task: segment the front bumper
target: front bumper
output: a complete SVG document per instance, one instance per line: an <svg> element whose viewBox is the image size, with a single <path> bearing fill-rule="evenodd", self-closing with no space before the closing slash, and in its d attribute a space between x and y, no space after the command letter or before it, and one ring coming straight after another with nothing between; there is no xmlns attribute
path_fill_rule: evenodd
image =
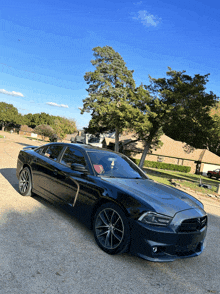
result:
<svg viewBox="0 0 220 294"><path fill-rule="evenodd" d="M197 256L203 252L204 248L204 242L207 230L207 226L203 227L200 231L190 232L178 233L173 229L169 227L159 227L147 225L140 222L136 220L131 220L130 223L131 233L131 237L130 252L143 258L147 260L160 262L169 261L173 261L177 259L189 257Z"/></svg>

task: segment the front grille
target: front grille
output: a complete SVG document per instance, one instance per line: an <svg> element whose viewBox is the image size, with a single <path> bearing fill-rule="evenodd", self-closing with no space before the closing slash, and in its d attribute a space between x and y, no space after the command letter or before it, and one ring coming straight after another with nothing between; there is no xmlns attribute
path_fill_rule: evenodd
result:
<svg viewBox="0 0 220 294"><path fill-rule="evenodd" d="M201 250L201 248L202 244L200 243L198 244L194 244L190 246L187 247L189 248L177 248L175 254L178 256L188 256L192 255L197 252L200 252Z"/></svg>
<svg viewBox="0 0 220 294"><path fill-rule="evenodd" d="M188 245L177 245L165 248L164 252L171 255L178 256L189 256L199 252L201 252L203 243L201 242L197 243L193 243Z"/></svg>
<svg viewBox="0 0 220 294"><path fill-rule="evenodd" d="M204 227L207 225L207 216L203 216L205 217L189 219L183 221L179 227L177 231L180 232L194 232L199 231Z"/></svg>

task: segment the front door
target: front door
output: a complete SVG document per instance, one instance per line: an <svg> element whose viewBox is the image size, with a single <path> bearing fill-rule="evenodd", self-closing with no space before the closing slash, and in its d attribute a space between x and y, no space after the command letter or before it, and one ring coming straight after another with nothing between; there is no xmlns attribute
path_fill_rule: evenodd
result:
<svg viewBox="0 0 220 294"><path fill-rule="evenodd" d="M77 197L86 190L88 180L86 176L80 172L72 170L71 167L72 164L75 163L81 164L88 168L85 158L82 152L73 147L67 146L64 152L56 166L57 173L56 178L56 185L54 185L53 194L57 202L61 203L66 203L74 206L77 200Z"/></svg>

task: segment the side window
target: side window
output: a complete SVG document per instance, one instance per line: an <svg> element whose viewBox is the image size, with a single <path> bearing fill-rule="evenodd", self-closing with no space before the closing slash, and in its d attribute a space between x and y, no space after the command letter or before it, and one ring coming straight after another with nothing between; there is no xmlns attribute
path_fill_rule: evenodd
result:
<svg viewBox="0 0 220 294"><path fill-rule="evenodd" d="M71 167L71 164L74 163L82 164L82 165L86 166L86 162L83 154L79 151L73 148L69 147L68 147L65 152L62 158L61 163L66 165L70 167Z"/></svg>
<svg viewBox="0 0 220 294"><path fill-rule="evenodd" d="M56 161L59 155L63 148L63 146L61 145L49 145L51 146L47 146L47 148L43 149L41 153L40 154L45 156L51 159Z"/></svg>

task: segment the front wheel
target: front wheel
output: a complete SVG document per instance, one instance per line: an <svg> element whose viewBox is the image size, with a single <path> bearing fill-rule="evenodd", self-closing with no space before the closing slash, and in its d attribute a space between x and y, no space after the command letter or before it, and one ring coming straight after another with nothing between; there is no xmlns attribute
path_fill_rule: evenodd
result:
<svg viewBox="0 0 220 294"><path fill-rule="evenodd" d="M94 218L93 229L95 239L98 245L101 249L109 254L117 254L122 253L127 251L130 243L130 231L128 221L124 213L121 208L116 205L112 203L107 203L98 208Z"/></svg>
<svg viewBox="0 0 220 294"><path fill-rule="evenodd" d="M21 172L19 176L19 191L22 196L32 196L32 188L31 173L29 169L30 168L25 167Z"/></svg>

